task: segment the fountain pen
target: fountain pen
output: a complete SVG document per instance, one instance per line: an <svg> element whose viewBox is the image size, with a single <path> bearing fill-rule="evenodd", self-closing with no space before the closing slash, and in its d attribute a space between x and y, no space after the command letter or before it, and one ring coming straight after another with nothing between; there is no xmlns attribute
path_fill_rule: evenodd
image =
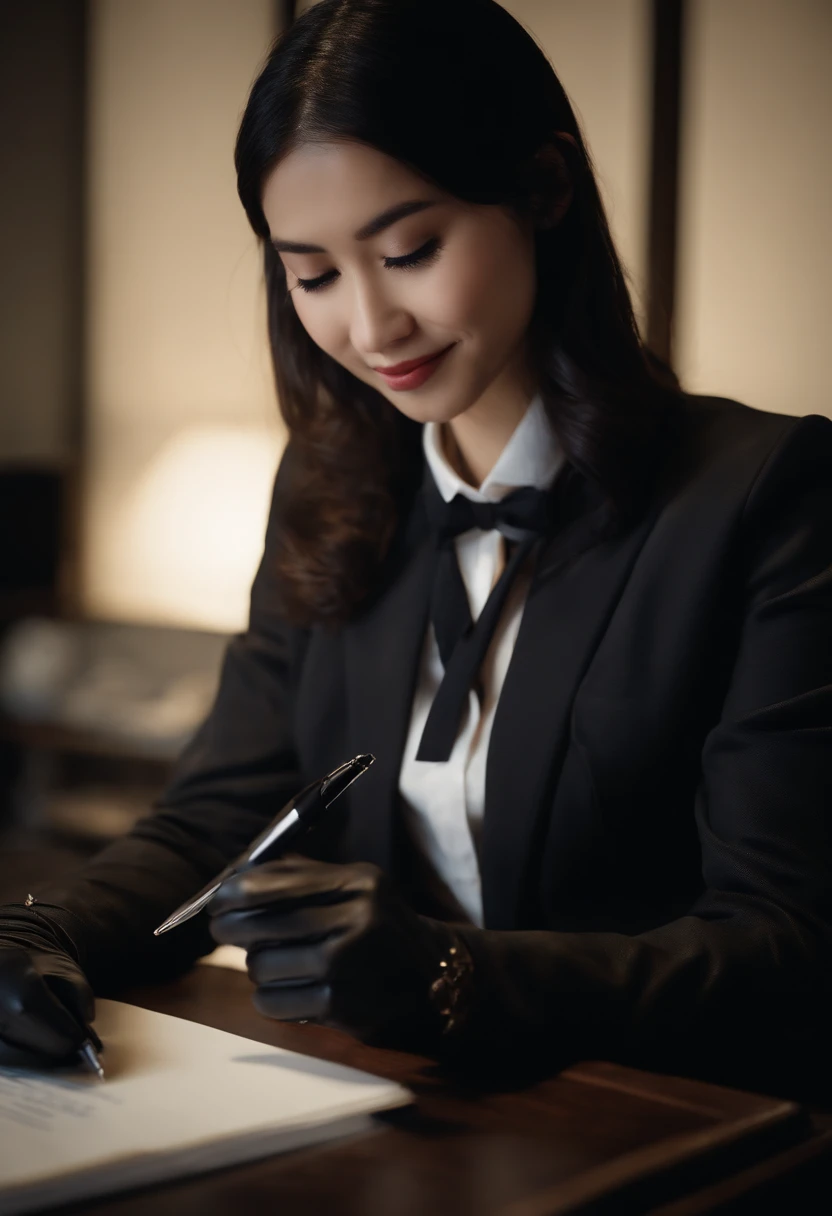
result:
<svg viewBox="0 0 832 1216"><path fill-rule="evenodd" d="M266 829L230 864L202 890L172 913L153 933L157 936L183 923L198 913L211 899L225 880L238 873L280 855L291 840L315 823L321 814L359 777L368 770L375 758L372 754L361 754L304 788L284 805Z"/></svg>

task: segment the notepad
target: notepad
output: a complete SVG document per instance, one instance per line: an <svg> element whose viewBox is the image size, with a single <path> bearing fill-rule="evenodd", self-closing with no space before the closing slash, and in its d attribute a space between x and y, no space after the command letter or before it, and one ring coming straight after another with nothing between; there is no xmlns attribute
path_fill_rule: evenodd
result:
<svg viewBox="0 0 832 1216"><path fill-rule="evenodd" d="M17 1216L51 1204L99 1196L139 1185L163 1181L371 1130L373 1113L409 1103L413 1095L399 1085L362 1072L120 1002L98 1000L95 1026L106 1046L102 1058L108 1079L103 1082L78 1067L51 1072L0 1067L0 1216Z"/></svg>

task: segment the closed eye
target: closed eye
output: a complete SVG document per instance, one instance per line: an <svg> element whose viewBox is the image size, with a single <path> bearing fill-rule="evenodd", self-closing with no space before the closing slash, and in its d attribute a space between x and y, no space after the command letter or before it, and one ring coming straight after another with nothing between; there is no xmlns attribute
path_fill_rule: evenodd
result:
<svg viewBox="0 0 832 1216"><path fill-rule="evenodd" d="M406 269L419 265L425 265L435 261L441 250L441 241L437 238L433 238L424 245L410 254L397 258L384 258L385 268L393 268ZM324 288L333 282L338 272L332 271L313 279L297 279L297 285L305 292L314 292Z"/></svg>

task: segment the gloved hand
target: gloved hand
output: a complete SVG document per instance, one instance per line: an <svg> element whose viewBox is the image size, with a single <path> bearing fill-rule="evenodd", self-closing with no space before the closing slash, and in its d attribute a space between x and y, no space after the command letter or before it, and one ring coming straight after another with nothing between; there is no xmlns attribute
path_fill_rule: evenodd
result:
<svg viewBox="0 0 832 1216"><path fill-rule="evenodd" d="M224 883L208 907L214 940L246 948L249 976L257 986L253 1003L262 1014L281 1020L315 1020L348 1031L368 1043L430 1051L453 1022L443 1009L448 1004L461 1016L460 986L450 992L445 982L449 973L456 978L462 943L449 925L417 915L405 902L390 879L378 867L367 863L335 865L291 854L232 877ZM470 986L470 958L465 958L465 980ZM439 981L433 997L430 987Z"/></svg>
<svg viewBox="0 0 832 1216"><path fill-rule="evenodd" d="M0 907L0 1064L28 1067L37 1067L68 1062L86 1038L85 1028L94 1018L94 995L81 969L61 943L60 931L50 926L45 916L18 907Z"/></svg>

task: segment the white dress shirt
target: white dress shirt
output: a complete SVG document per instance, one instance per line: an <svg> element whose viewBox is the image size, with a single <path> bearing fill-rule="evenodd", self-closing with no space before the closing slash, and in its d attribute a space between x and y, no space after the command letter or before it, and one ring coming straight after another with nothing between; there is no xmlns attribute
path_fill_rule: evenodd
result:
<svg viewBox="0 0 832 1216"><path fill-rule="evenodd" d="M432 624L428 623L399 781L405 826L414 848L418 850L434 897L454 919L483 925L479 861L479 841L484 808L486 756L496 707L514 647L530 583L534 553L528 557L513 583L481 668L484 694L482 704L473 688L450 758L445 762L415 760L426 718L444 672ZM522 485L548 490L563 463L563 455L547 417L540 396L536 395L479 490L464 482L450 466L442 450L440 424L429 422L423 426L423 451L443 498L448 502L458 493L476 502L495 502ZM473 619L477 619L505 564L505 543L500 531L472 529L454 538L457 556Z"/></svg>

